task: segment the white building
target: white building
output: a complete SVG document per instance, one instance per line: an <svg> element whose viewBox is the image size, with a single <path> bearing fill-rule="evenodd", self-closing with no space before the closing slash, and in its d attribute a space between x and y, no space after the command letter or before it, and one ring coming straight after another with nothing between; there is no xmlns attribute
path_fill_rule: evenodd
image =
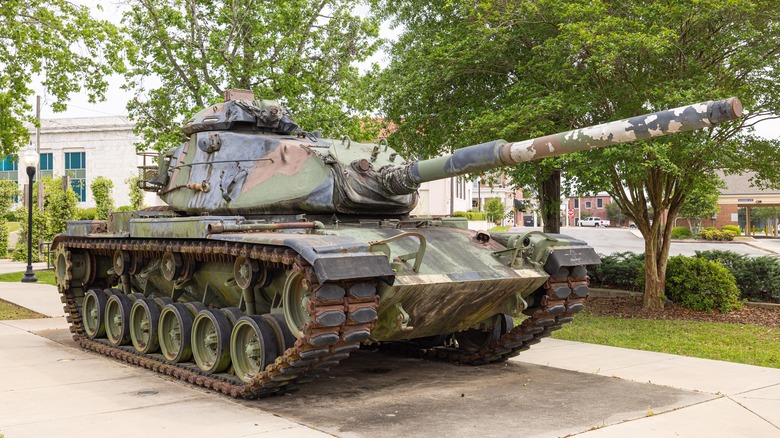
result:
<svg viewBox="0 0 780 438"><path fill-rule="evenodd" d="M138 139L132 132L134 124L125 117L111 116L107 117L49 119L41 119L40 140L40 163L36 178L70 176L71 185L79 198L79 208L95 207L95 203L89 186L96 177L110 178L113 182L113 198L115 207L130 205L128 178L138 175L139 156L137 156L134 144ZM27 176L23 165L19 166L15 157L6 157L2 164L0 179L11 179L17 181L22 188L27 182ZM30 127L31 137L31 144L35 146L35 128Z"/></svg>
<svg viewBox="0 0 780 438"><path fill-rule="evenodd" d="M413 216L432 217L448 216L457 211L467 211L471 208L472 198L472 184L464 179L455 177L423 183L419 187L419 198L417 206L409 214Z"/></svg>

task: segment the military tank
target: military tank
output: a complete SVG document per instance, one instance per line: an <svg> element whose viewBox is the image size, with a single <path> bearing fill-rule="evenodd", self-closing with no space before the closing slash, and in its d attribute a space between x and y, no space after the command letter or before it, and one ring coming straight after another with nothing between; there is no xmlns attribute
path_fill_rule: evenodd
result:
<svg viewBox="0 0 780 438"><path fill-rule="evenodd" d="M565 236L540 233L493 233L469 231L464 217L410 218L418 199L417 188L423 182L483 171L535 159L707 127L741 116L741 104L736 98L701 103L516 143L499 140L460 149L448 156L406 162L383 139L375 144L321 138L316 132L304 132L276 101L255 100L251 92L230 90L224 101L200 112L181 127L189 141L160 155L155 165L142 166L141 188L156 192L168 206L111 214L108 220L70 221L66 232L55 238L55 274L74 339L84 348L235 397L251 398L287 392L321 374L362 346L377 346L425 358L465 364L483 364L506 360L550 335L583 309L589 291L585 265L600 263L596 252L584 242Z"/></svg>

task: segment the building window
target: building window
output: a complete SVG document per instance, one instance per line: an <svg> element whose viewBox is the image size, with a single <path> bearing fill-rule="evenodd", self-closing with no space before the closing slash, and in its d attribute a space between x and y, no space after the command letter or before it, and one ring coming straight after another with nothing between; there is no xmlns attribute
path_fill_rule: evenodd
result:
<svg viewBox="0 0 780 438"><path fill-rule="evenodd" d="M579 208L579 199L574 199L574 208L577 209Z"/></svg>
<svg viewBox="0 0 780 438"><path fill-rule="evenodd" d="M47 177L49 178L53 178L53 153L40 153L40 177L43 178Z"/></svg>
<svg viewBox="0 0 780 438"><path fill-rule="evenodd" d="M80 202L86 202L86 173L85 152L65 152L65 165L66 175L70 178L71 186L76 194Z"/></svg>
<svg viewBox="0 0 780 438"><path fill-rule="evenodd" d="M590 201L586 201L585 204L585 208L587 209L591 209L592 207L592 202Z"/></svg>
<svg viewBox="0 0 780 438"><path fill-rule="evenodd" d="M603 199L601 198L599 198L595 201L597 201L597 208L601 209L602 207L603 209Z"/></svg>
<svg viewBox="0 0 780 438"><path fill-rule="evenodd" d="M7 156L2 162L0 166L0 180L10 180L15 182L18 188L18 157L14 156ZM13 195L13 203L18 203L18 195Z"/></svg>

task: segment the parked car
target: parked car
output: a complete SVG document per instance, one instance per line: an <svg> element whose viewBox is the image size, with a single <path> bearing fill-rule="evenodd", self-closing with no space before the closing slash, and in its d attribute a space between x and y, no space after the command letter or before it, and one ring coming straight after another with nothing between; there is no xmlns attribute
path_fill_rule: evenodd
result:
<svg viewBox="0 0 780 438"><path fill-rule="evenodd" d="M596 227L609 227L611 224L609 220L598 218L600 217L588 217L579 221L579 226Z"/></svg>

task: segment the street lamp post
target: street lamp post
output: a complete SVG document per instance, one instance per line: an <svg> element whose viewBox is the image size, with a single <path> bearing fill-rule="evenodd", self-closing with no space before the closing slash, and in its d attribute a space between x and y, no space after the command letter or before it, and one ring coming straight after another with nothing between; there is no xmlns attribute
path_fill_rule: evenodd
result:
<svg viewBox="0 0 780 438"><path fill-rule="evenodd" d="M33 193L33 186L34 178L39 159L39 155L34 148L31 146L24 150L23 161L26 167L26 172L28 176L28 216L27 239L28 243L27 252L27 258L28 262L25 274L21 281L24 282L37 282L38 280L33 272L32 263L32 240L33 228L32 215Z"/></svg>

